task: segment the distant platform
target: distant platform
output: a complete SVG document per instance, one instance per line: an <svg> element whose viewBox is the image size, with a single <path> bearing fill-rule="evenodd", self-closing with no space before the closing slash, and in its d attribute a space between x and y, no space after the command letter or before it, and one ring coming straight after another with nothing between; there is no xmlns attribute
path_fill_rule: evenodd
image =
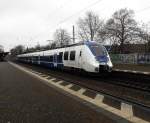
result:
<svg viewBox="0 0 150 123"><path fill-rule="evenodd" d="M150 64L114 64L114 66L113 70L115 71L119 71L132 73L136 73L150 75Z"/></svg>

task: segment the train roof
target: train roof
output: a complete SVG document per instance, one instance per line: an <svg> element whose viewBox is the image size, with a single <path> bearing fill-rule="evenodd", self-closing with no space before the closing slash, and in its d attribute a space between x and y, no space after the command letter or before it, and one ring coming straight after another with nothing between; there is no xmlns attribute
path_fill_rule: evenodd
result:
<svg viewBox="0 0 150 123"><path fill-rule="evenodd" d="M40 51L28 53L17 55L19 56L32 55L30 56L35 55L42 54L44 52L53 50L58 49L71 47L75 46L86 45L90 46L91 45L95 45L100 44L94 41L84 41L86 42L82 42L74 44L64 46L60 47L58 47L47 50Z"/></svg>

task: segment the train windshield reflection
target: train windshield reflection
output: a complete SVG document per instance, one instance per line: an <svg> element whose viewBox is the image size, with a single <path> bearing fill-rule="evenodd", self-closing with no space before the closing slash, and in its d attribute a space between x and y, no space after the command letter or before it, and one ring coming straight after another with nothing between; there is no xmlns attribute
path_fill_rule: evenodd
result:
<svg viewBox="0 0 150 123"><path fill-rule="evenodd" d="M95 56L100 56L107 55L107 52L104 46L98 45L91 45L90 48L92 52Z"/></svg>

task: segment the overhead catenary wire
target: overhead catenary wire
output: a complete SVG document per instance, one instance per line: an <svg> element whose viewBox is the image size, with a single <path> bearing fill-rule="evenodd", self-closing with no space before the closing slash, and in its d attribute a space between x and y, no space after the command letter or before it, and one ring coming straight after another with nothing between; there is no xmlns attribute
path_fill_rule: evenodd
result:
<svg viewBox="0 0 150 123"><path fill-rule="evenodd" d="M51 30L56 29L54 28L59 27L57 26L69 20L73 17L80 14L81 13L86 10L90 8L91 7L92 7L98 3L102 1L103 0L98 0L88 5L82 9L75 13L67 17L56 24L55 26L51 27ZM33 37L37 37L41 34L39 34ZM45 30L43 33L46 32Z"/></svg>
<svg viewBox="0 0 150 123"><path fill-rule="evenodd" d="M67 5L66 4L71 2L73 0L67 0L67 1L62 4L64 5L61 5L57 8L53 10L55 11L52 11L52 12L48 14L48 17L56 12L60 9L65 8L63 7Z"/></svg>
<svg viewBox="0 0 150 123"><path fill-rule="evenodd" d="M149 6L147 7L146 7L142 9L135 11L136 13L137 14L146 10L150 9L150 6Z"/></svg>
<svg viewBox="0 0 150 123"><path fill-rule="evenodd" d="M67 21L73 17L80 14L81 13L86 10L93 6L102 1L103 0L97 0L97 1L87 6L75 13L66 18L59 22L59 24L61 24Z"/></svg>

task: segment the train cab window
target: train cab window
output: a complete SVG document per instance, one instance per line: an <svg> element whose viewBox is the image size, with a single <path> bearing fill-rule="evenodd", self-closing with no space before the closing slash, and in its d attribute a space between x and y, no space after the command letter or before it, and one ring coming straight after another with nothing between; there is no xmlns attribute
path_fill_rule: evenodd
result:
<svg viewBox="0 0 150 123"><path fill-rule="evenodd" d="M75 60L75 51L71 51L70 54L70 60Z"/></svg>
<svg viewBox="0 0 150 123"><path fill-rule="evenodd" d="M92 52L95 56L107 55L107 51L104 46L98 45L91 45L90 48Z"/></svg>
<svg viewBox="0 0 150 123"><path fill-rule="evenodd" d="M65 52L64 55L64 60L68 60L68 52Z"/></svg>

